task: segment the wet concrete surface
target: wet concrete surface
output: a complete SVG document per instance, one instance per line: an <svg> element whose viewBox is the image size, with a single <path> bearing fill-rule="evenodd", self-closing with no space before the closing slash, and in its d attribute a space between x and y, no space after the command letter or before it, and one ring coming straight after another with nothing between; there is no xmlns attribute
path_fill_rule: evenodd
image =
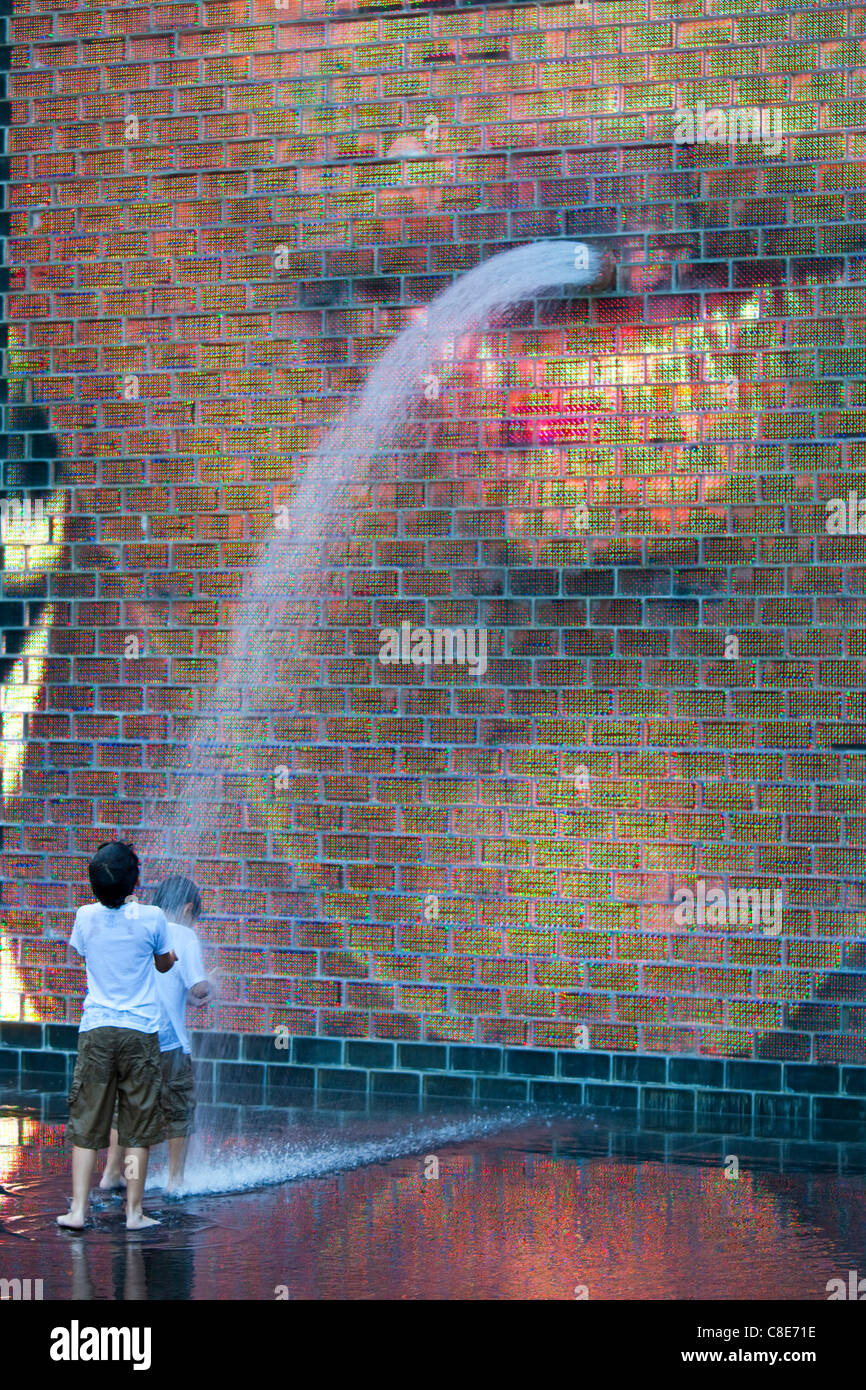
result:
<svg viewBox="0 0 866 1390"><path fill-rule="evenodd" d="M126 1232L121 1196L94 1191L90 1225L77 1235L54 1224L70 1198L69 1155L61 1126L7 1111L0 1118L0 1279L40 1280L45 1300L496 1299L827 1300L827 1282L866 1268L866 1198L862 1174L827 1171L783 1171L736 1162L736 1141L721 1146L719 1160L665 1161L615 1155L630 1138L624 1124L578 1113L537 1115L515 1110L288 1110L277 1119L251 1116L238 1132L197 1134L188 1167L188 1191L181 1201L165 1197L163 1149L154 1150L144 1208L162 1224L143 1233Z"/></svg>

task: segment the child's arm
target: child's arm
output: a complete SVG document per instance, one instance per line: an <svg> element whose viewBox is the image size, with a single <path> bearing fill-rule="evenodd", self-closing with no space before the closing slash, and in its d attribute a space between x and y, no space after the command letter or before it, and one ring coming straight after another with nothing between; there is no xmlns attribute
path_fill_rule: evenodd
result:
<svg viewBox="0 0 866 1390"><path fill-rule="evenodd" d="M85 958L85 948L79 926L78 914L76 914L72 932L67 943L66 960L66 966L78 969Z"/></svg>
<svg viewBox="0 0 866 1390"><path fill-rule="evenodd" d="M185 954L182 968L184 972L185 982L190 985L185 999L190 1006L197 1008L202 1008L220 995L223 977L221 969L216 969L206 972L201 950L201 944L194 934L188 941L188 948Z"/></svg>
<svg viewBox="0 0 866 1390"><path fill-rule="evenodd" d="M157 917L151 942L154 948L153 956L155 967L158 973L167 973L173 966L177 960L177 956L171 947L167 921L161 909L151 909L156 911ZM166 947L162 951L157 948Z"/></svg>

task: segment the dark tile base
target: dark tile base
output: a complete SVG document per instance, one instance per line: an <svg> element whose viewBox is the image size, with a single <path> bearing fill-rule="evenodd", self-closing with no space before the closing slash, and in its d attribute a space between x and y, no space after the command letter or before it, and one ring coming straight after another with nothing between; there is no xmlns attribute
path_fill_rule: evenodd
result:
<svg viewBox="0 0 866 1390"><path fill-rule="evenodd" d="M298 1105L352 1110L378 1103L395 1105L488 1103L547 1108L577 1107L624 1116L631 1128L627 1136L613 1126L604 1141L618 1153L637 1143L643 1157L665 1155L702 1161L711 1152L717 1162L720 1144L741 1157L833 1164L841 1143L866 1157L866 1066L664 1056L365 1040L296 1036L281 1050L272 1037L193 1033L200 1121L228 1111L281 1114ZM43 1119L64 1120L77 1043L77 1030L64 1025L0 1024L0 1105L41 1115Z"/></svg>

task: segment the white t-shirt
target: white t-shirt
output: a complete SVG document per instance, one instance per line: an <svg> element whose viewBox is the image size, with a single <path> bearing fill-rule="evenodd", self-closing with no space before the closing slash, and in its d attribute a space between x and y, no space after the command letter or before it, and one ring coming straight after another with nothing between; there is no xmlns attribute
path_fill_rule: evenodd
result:
<svg viewBox="0 0 866 1390"><path fill-rule="evenodd" d="M96 902L82 906L77 912L70 943L86 963L87 989L80 1026L82 1032L109 1026L125 1028L150 1034L159 1031L159 1011L153 955L167 953L170 949L167 921L161 909L132 901L114 910Z"/></svg>
<svg viewBox="0 0 866 1390"><path fill-rule="evenodd" d="M170 971L164 974L155 973L160 1010L159 1045L161 1053L180 1047L186 1055L191 1053L191 1046L185 1020L187 991L194 985L207 980L199 941L195 931L188 926L169 920L167 924L170 946L178 958Z"/></svg>

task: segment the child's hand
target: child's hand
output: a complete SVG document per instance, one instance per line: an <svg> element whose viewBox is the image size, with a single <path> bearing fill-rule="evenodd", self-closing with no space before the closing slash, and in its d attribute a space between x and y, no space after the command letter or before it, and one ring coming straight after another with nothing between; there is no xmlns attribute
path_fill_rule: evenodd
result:
<svg viewBox="0 0 866 1390"><path fill-rule="evenodd" d="M193 1006L200 1008L212 1002L223 994L224 976L222 971L216 970L209 973L205 979L192 986L187 995L188 1002Z"/></svg>

